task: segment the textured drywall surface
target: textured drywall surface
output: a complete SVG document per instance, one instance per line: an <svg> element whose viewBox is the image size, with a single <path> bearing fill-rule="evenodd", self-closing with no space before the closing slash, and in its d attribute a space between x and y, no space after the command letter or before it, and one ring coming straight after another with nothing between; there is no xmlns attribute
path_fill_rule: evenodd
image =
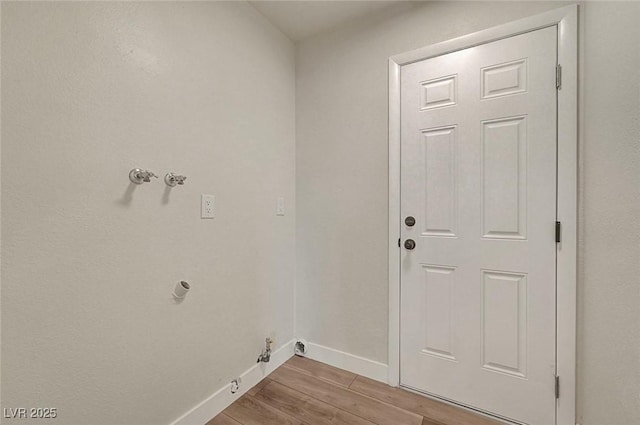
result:
<svg viewBox="0 0 640 425"><path fill-rule="evenodd" d="M151 425L169 423L254 364L267 335L274 335L278 346L293 338L293 310L295 247L294 45L245 2L41 2L2 3L2 204L2 407L56 407L57 420L19 420L24 423ZM141 186L130 185L127 172L134 167L149 168L161 177ZM217 203L215 220L200 220L200 194L215 194ZM193 288L182 304L174 303L170 294L178 280L188 280ZM169 170L189 176L185 185L168 190L161 178ZM274 215L277 196L286 197L287 216Z"/></svg>
<svg viewBox="0 0 640 425"><path fill-rule="evenodd" d="M640 2L604 3L586 2L584 11L583 135L581 147L581 192L578 307L578 421L583 425L627 425L640 423L640 51Z"/></svg>
<svg viewBox="0 0 640 425"><path fill-rule="evenodd" d="M393 55L466 34L564 5L556 2L496 2L428 2L423 4L406 3L303 41L297 45L296 74L297 245L298 249L297 278L297 333L316 343L381 362L387 362L388 318L388 107L388 58Z"/></svg>
<svg viewBox="0 0 640 425"><path fill-rule="evenodd" d="M321 32L329 30L333 27L349 21L357 17L380 10L394 4L397 0L385 1L379 0L371 1L351 0L327 1L282 1L256 0L249 3L258 10L287 35L291 40L298 41Z"/></svg>
<svg viewBox="0 0 640 425"><path fill-rule="evenodd" d="M405 3L379 14L305 40L297 45L296 66L297 199L298 205L297 236L298 256L297 279L297 334L323 345L382 362L387 360L388 294L387 271L387 159L387 60L389 56L564 5L560 3L525 2L431 2L421 5ZM580 158L580 225L578 303L578 421L584 425L624 425L640 422L640 285L640 191L640 140L639 9L639 3L589 2L581 9L584 60L583 87L584 108Z"/></svg>

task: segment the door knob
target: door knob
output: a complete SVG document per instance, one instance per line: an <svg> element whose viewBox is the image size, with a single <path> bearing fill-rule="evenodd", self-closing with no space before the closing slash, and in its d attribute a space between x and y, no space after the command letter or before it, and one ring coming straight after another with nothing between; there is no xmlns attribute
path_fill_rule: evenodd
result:
<svg viewBox="0 0 640 425"><path fill-rule="evenodd" d="M404 245L405 249L409 250L413 250L416 246L416 242L415 241L411 239L407 239L404 243Z"/></svg>
<svg viewBox="0 0 640 425"><path fill-rule="evenodd" d="M414 226L416 222L415 218L411 216L407 216L404 221L407 227L412 227Z"/></svg>

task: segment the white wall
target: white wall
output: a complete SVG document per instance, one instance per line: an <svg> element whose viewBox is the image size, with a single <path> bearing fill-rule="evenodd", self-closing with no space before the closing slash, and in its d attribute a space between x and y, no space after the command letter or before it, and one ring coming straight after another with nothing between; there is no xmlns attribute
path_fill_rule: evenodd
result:
<svg viewBox="0 0 640 425"><path fill-rule="evenodd" d="M246 3L79 2L3 3L2 8L2 352L2 407L58 407L58 420L23 420L19 423L98 424L167 424L254 364L268 334L274 335L278 346L293 338L295 238L294 45ZM185 186L166 191L162 178L136 188L129 184L128 173L132 167L146 167L162 175L170 170L188 175ZM214 194L218 203L215 220L199 220L201 192ZM192 291L182 304L173 304L170 293L181 278L192 283ZM275 217L275 197L287 197L287 216Z"/></svg>
<svg viewBox="0 0 640 425"><path fill-rule="evenodd" d="M381 362L387 362L388 297L387 270L387 116L387 57L564 5L558 2L429 2L425 4L404 3L377 14L300 42L296 50L296 142L298 219L297 224L298 269L297 274L297 333L313 342ZM585 425L640 423L640 297L639 176L640 57L638 51L639 3L587 3L581 23L584 33L584 131L581 142L581 181L579 293L579 364L578 419Z"/></svg>
<svg viewBox="0 0 640 425"><path fill-rule="evenodd" d="M581 149L581 194L579 260L579 276L578 407L583 425L640 424L640 46L640 3L603 3L587 2L584 9L583 135Z"/></svg>

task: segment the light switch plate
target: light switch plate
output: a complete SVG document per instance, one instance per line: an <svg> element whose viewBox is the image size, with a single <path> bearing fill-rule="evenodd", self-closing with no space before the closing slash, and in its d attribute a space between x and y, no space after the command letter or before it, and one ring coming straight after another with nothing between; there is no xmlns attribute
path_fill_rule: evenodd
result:
<svg viewBox="0 0 640 425"><path fill-rule="evenodd" d="M201 194L201 219L209 219L214 218L214 211L215 199L213 195Z"/></svg>
<svg viewBox="0 0 640 425"><path fill-rule="evenodd" d="M284 197L279 197L277 198L276 207L276 215L279 216L284 216L285 214L285 202Z"/></svg>

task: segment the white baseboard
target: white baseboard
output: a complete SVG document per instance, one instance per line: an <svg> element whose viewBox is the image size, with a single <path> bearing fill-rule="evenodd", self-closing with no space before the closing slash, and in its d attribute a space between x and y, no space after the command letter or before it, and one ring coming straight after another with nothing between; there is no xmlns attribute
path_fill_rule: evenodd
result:
<svg viewBox="0 0 640 425"><path fill-rule="evenodd" d="M313 343L307 343L307 352L304 356L311 359L375 380L386 383L388 382L388 365L362 357Z"/></svg>
<svg viewBox="0 0 640 425"><path fill-rule="evenodd" d="M294 352L293 348L295 343L295 339L288 342L273 352L269 363L258 363L251 367L240 376L242 381L240 386L240 390L234 394L231 393L231 383L228 384L223 387L180 417L171 423L171 425L203 425L222 411L263 379L293 356Z"/></svg>

